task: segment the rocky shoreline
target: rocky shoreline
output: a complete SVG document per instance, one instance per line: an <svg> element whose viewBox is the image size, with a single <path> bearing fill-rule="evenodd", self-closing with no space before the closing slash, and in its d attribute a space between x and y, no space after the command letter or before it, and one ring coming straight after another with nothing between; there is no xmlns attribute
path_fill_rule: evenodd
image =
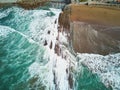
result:
<svg viewBox="0 0 120 90"><path fill-rule="evenodd" d="M59 18L59 24L60 26L58 27L60 32L65 32L67 35L67 37L71 47L77 53L92 53L106 55L111 53L115 53L120 52L120 37L119 39L120 33L120 16L119 18L120 13L118 9L116 8L111 9L108 7L98 7L90 5L84 5L72 4L68 4L70 5L66 5L62 12L60 13ZM42 1L40 2L34 2L36 3L30 2L24 2L8 3L0 4L0 7L8 6L12 6L14 5L22 7L25 9L32 9L36 8L40 6L44 6L47 2L48 1Z"/></svg>
<svg viewBox="0 0 120 90"><path fill-rule="evenodd" d="M120 37L119 39L120 33L120 19L118 15L119 15L119 10L117 9L111 9L102 7L98 7L83 5L78 5L72 4L67 6L66 6L62 13L60 14L59 21L60 26L64 28L63 32L64 31L67 32L68 36L69 43L70 43L73 48L73 50L77 53L92 53L106 55L108 54L120 52Z"/></svg>
<svg viewBox="0 0 120 90"><path fill-rule="evenodd" d="M41 1L28 1L30 2L26 1L21 1L13 2L9 3L11 2L7 3L6 2L4 3L0 3L0 8L7 6L19 6L25 9L34 9L42 6L46 6L50 7L59 8L59 9L64 8L64 7L67 3L68 2L60 1L56 1L52 0L54 1L48 0L43 0Z"/></svg>
<svg viewBox="0 0 120 90"><path fill-rule="evenodd" d="M37 2L21 2L7 3L0 3L0 8L8 6L19 6L25 9L32 9L42 6L43 6L49 1L43 0L45 1Z"/></svg>

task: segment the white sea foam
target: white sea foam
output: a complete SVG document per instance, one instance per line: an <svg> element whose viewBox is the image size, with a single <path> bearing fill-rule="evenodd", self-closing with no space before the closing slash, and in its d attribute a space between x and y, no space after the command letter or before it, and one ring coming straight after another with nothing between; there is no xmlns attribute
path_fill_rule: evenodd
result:
<svg viewBox="0 0 120 90"><path fill-rule="evenodd" d="M109 86L113 86L111 87L115 90L120 90L120 53L116 54L114 54L105 56L93 54L78 54L77 59L78 57L79 63L81 63L88 67L93 73L97 73L103 83L108 87Z"/></svg>
<svg viewBox="0 0 120 90"><path fill-rule="evenodd" d="M11 11L11 9L7 9L9 10L6 10L2 12L0 12L0 19L1 19L8 16Z"/></svg>
<svg viewBox="0 0 120 90"><path fill-rule="evenodd" d="M1 19L7 16L7 14L5 13L0 13L0 19Z"/></svg>
<svg viewBox="0 0 120 90"><path fill-rule="evenodd" d="M44 41L46 40L47 41L47 45L45 45L45 52L43 56L44 60L41 62L37 59L35 63L32 64L29 68L29 70L31 77L35 76L37 73L37 77L38 75L40 79L42 79L43 82L42 83L46 86L46 90L50 89L51 90L57 90L55 89L64 90L70 90L68 79L69 73L66 72L67 68L69 71L70 65L72 66L73 64L72 59L75 59L70 53L64 45L62 45L63 42L67 42L66 38L60 32L60 39L58 42L56 39L58 35L58 28L57 30L58 24L58 18L60 11L61 10L51 8L50 10L56 15L54 16L46 16L46 13L49 11L45 11L45 13L42 9L42 15L40 10L37 10L34 14L33 12L34 19L31 23L29 28L31 33L31 37L35 40L40 44L44 45ZM54 50L56 42L57 43L61 42L59 43L61 43L60 47L61 47L63 55L58 56L55 52ZM51 41L52 43L52 47L50 50ZM66 57L68 59L66 59L62 57ZM50 31L49 35L48 32L48 31ZM43 63L46 62L47 60L47 63ZM42 63L44 64L41 64Z"/></svg>
<svg viewBox="0 0 120 90"><path fill-rule="evenodd" d="M11 30L11 28L8 28L10 27L0 25L0 36L4 36L5 38L9 33L13 32Z"/></svg>
<svg viewBox="0 0 120 90"><path fill-rule="evenodd" d="M37 45L37 43L24 34L18 31L14 30L14 29L7 26L4 26L0 25L0 36L8 37L7 36L7 35L13 32L17 33L24 37L31 43L36 43Z"/></svg>

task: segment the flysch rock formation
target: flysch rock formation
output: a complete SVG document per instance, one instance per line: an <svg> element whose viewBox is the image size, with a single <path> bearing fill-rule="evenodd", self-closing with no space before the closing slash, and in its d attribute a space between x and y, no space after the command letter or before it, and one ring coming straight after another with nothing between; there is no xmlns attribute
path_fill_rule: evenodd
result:
<svg viewBox="0 0 120 90"><path fill-rule="evenodd" d="M71 46L76 53L92 53L105 55L107 54L120 52L120 37L119 39L120 33L120 19L118 15L119 14L119 10L115 9L111 9L107 8L103 9L103 7L86 6L72 5L68 5L60 15L59 19L59 23L62 28L64 28L63 32L64 31L68 33L68 39Z"/></svg>

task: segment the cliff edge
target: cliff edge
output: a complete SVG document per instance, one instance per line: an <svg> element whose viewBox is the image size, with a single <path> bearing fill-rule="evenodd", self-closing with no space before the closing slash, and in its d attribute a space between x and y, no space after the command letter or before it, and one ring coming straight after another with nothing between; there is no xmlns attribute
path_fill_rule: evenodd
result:
<svg viewBox="0 0 120 90"><path fill-rule="evenodd" d="M63 31L66 31L68 35L68 38L69 42L73 48L73 50L77 53L93 53L105 55L107 54L120 52L120 31L120 13L118 8L104 7L106 6L98 7L94 6L82 5L71 4L71 5L66 6L62 13L60 15L59 22L60 26L64 28Z"/></svg>

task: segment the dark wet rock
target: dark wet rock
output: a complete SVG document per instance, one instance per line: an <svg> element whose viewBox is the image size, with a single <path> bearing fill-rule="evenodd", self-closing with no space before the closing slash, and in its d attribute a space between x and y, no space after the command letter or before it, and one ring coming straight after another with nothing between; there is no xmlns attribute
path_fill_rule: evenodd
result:
<svg viewBox="0 0 120 90"><path fill-rule="evenodd" d="M47 44L47 41L45 39L44 46L48 45Z"/></svg>
<svg viewBox="0 0 120 90"><path fill-rule="evenodd" d="M56 24L57 22L57 18L54 23Z"/></svg>
<svg viewBox="0 0 120 90"><path fill-rule="evenodd" d="M64 11L60 13L58 22L60 26L65 28L68 29L70 28L70 7L68 6L66 7L65 7Z"/></svg>
<svg viewBox="0 0 120 90"><path fill-rule="evenodd" d="M52 49L52 40L50 44L50 49Z"/></svg>
<svg viewBox="0 0 120 90"><path fill-rule="evenodd" d="M48 31L48 34L50 34L50 31Z"/></svg>
<svg viewBox="0 0 120 90"><path fill-rule="evenodd" d="M56 37L56 40L58 40L58 37Z"/></svg>
<svg viewBox="0 0 120 90"><path fill-rule="evenodd" d="M56 44L55 47L55 52L59 57L60 55L60 48L59 44Z"/></svg>
<svg viewBox="0 0 120 90"><path fill-rule="evenodd" d="M66 69L66 73L68 74L68 69Z"/></svg>
<svg viewBox="0 0 120 90"><path fill-rule="evenodd" d="M69 85L72 90L73 87L73 82L72 75L70 73L68 78L69 82Z"/></svg>

